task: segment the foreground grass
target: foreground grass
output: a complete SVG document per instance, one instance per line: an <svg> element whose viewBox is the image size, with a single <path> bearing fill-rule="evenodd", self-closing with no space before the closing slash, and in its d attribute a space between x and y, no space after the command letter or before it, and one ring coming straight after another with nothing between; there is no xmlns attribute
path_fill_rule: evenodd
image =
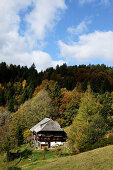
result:
<svg viewBox="0 0 113 170"><path fill-rule="evenodd" d="M53 169L52 170L56 169L55 170L67 169L70 170L102 170L112 170L113 168L113 145L102 148L96 149L92 151L82 153L77 155L65 157L54 159L49 160L45 160L42 165L37 162L35 165L32 164L30 165L25 166L21 169L39 169L43 170L44 169L49 170Z"/></svg>
<svg viewBox="0 0 113 170"><path fill-rule="evenodd" d="M28 146L23 145L20 149L19 147L19 152L21 156L21 160L20 162L20 157L17 159L12 160L14 161L7 162L6 159L6 154L4 154L0 155L0 170L4 170L9 168L10 167L14 167L18 168L25 169L28 167L32 167L31 169L35 168L36 166L37 168L37 164L40 166L45 165L47 161L48 162L52 162L52 160L55 160L60 157L65 156L70 154L68 152L67 154L64 148L61 149L60 147L55 149L51 149L47 151L45 151L45 161L44 158L44 153L43 149L41 152L40 150L36 151L35 149ZM15 152L15 150L13 151L12 149L12 152Z"/></svg>
<svg viewBox="0 0 113 170"><path fill-rule="evenodd" d="M32 162L33 161L28 161L28 159L24 159L19 163L17 167L22 169L23 170L45 170L43 169L50 170L63 170L61 169L68 170L102 170L112 170L113 168L113 145L97 149L87 152L82 153L77 155L64 157L60 157L56 155L57 154L51 151L48 151L48 156L46 153L46 160L42 160L42 157L37 155L38 157L38 159L37 160Z"/></svg>

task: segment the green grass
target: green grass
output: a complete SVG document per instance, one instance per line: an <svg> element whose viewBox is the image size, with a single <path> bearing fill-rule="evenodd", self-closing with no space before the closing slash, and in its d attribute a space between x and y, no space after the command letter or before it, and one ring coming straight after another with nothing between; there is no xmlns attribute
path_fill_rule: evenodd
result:
<svg viewBox="0 0 113 170"><path fill-rule="evenodd" d="M14 160L9 162L6 161L6 154L4 154L0 155L0 170L4 169L2 170L8 169L8 167L16 166L16 167L24 169L25 166L25 169L28 165L28 167L30 166L31 168L31 166L35 168L37 165L37 164L41 166L46 164L46 160L47 161L51 162L52 158L54 161L57 157L58 158L62 156L66 156L67 155L66 150L65 152L62 148L62 152L57 148L58 149L53 149L51 150L45 151L45 161L44 158L44 153L43 149L42 151L38 150L37 152L34 148L31 148L28 146L23 145L20 149L19 147L19 152L22 158L20 162L19 162L20 158ZM15 150L12 150L12 152L15 152ZM16 164L18 161L19 163L16 165Z"/></svg>
<svg viewBox="0 0 113 170"><path fill-rule="evenodd" d="M55 151L54 152L51 150L46 152L46 160L43 160L43 151L40 151L36 152L33 150L31 151L33 151L32 155L29 155L29 158L34 159L30 161L29 162L28 158L23 158L21 162L16 166L19 167L23 170L46 170L64 170L87 170L112 170L113 168L113 145L111 145L106 147L97 149L72 156L63 156L63 157L60 155ZM9 163L9 165L8 164L7 162L4 163L2 162L4 158L3 158L4 156L2 154L0 161L1 170L2 170L3 167L3 170L10 165L11 167L11 163L13 166L14 164L17 160L15 160Z"/></svg>
<svg viewBox="0 0 113 170"><path fill-rule="evenodd" d="M47 169L45 170L53 169L58 170L62 169L75 170L112 170L113 168L113 145L97 149L87 152L82 153L77 155L65 157L66 158L61 158L53 162L39 168L37 167L34 168L37 169Z"/></svg>

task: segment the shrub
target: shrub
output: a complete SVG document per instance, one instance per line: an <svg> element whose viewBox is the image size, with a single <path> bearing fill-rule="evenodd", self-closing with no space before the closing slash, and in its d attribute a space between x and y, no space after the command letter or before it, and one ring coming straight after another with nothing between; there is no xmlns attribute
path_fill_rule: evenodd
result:
<svg viewBox="0 0 113 170"><path fill-rule="evenodd" d="M111 134L107 139L107 144L113 144L113 136Z"/></svg>
<svg viewBox="0 0 113 170"><path fill-rule="evenodd" d="M101 138L101 139L96 142L96 143L92 145L92 149L94 149L106 146L108 143L107 138Z"/></svg>

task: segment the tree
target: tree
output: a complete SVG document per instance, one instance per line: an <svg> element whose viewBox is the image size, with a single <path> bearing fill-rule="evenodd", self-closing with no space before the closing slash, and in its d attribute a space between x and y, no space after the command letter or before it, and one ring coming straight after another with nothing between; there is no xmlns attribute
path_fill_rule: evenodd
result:
<svg viewBox="0 0 113 170"><path fill-rule="evenodd" d="M12 99L10 99L8 105L8 109L10 112L14 112L14 100Z"/></svg>
<svg viewBox="0 0 113 170"><path fill-rule="evenodd" d="M81 95L76 89L76 87L73 91L69 91L64 88L62 88L61 91L61 104L59 108L59 114L60 112L59 119L57 119L62 127L68 126L72 124L73 119L77 114L80 102Z"/></svg>
<svg viewBox="0 0 113 170"><path fill-rule="evenodd" d="M78 112L77 116L75 117L71 127L70 133L68 134L69 140L69 145L73 146L77 152L80 152L85 150L86 148L87 136L88 128L93 119L94 115L98 113L96 100L92 92L91 93L91 89L88 85L88 88L86 92L85 92L83 97L81 98L81 102Z"/></svg>
<svg viewBox="0 0 113 170"><path fill-rule="evenodd" d="M16 133L15 129L16 131L18 124L20 124L23 132L27 129L31 128L33 126L43 119L43 118L48 117L49 117L53 118L56 112L56 108L55 108L54 104L49 96L47 91L45 90L41 90L36 96L31 99L30 99L23 104L18 111L13 114L12 116L11 127L11 132L12 130L14 135Z"/></svg>
<svg viewBox="0 0 113 170"><path fill-rule="evenodd" d="M22 145L24 140L23 136L23 132L22 128L20 124L18 124L16 132L16 137L18 144L18 146L21 146Z"/></svg>
<svg viewBox="0 0 113 170"><path fill-rule="evenodd" d="M113 111L112 107L113 99L110 94L109 92L106 92L98 97L101 99L99 99L101 104L101 108L100 106L99 111L102 117L107 121L108 117L108 116L112 116L113 115Z"/></svg>
<svg viewBox="0 0 113 170"><path fill-rule="evenodd" d="M10 151L13 147L13 143L12 143L10 135L7 134L4 138L2 146L3 152L4 150L7 154L7 161L10 161Z"/></svg>
<svg viewBox="0 0 113 170"><path fill-rule="evenodd" d="M87 80L86 79L82 82L81 86L82 84L82 90L85 91L86 91L87 87Z"/></svg>
<svg viewBox="0 0 113 170"><path fill-rule="evenodd" d="M0 126L0 152L6 152L7 154L7 161L10 161L10 150L15 148L17 145L15 138L12 138L12 132L10 132L9 127L10 121L10 117L9 119L8 113L7 115L3 115L3 116L5 120L5 121L0 122L1 123ZM4 114L6 114L5 112Z"/></svg>
<svg viewBox="0 0 113 170"><path fill-rule="evenodd" d="M23 136L24 136L24 140L26 143L30 143L32 134L30 130L28 129L29 130L25 130Z"/></svg>
<svg viewBox="0 0 113 170"><path fill-rule="evenodd" d="M99 114L95 114L93 118L88 127L87 132L87 145L91 145L95 143L99 140L105 135L107 128L107 124L106 124L104 119Z"/></svg>
<svg viewBox="0 0 113 170"><path fill-rule="evenodd" d="M0 90L0 106L4 105L5 103L4 91L1 89Z"/></svg>

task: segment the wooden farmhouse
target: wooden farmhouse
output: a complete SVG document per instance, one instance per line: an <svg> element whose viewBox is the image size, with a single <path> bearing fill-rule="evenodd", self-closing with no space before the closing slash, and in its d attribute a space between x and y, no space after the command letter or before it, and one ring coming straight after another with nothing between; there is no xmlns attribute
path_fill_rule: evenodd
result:
<svg viewBox="0 0 113 170"><path fill-rule="evenodd" d="M39 146L41 150L44 147L50 148L52 143L63 142L67 141L66 140L66 134L63 130L58 123L58 122L51 120L53 119L45 118L33 127L30 129L33 134L35 147L37 149L39 149Z"/></svg>

